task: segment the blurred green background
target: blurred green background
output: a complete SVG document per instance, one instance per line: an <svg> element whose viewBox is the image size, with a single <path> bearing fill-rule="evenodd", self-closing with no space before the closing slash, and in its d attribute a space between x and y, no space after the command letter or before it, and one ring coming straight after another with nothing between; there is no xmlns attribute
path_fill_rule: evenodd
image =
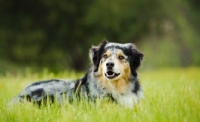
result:
<svg viewBox="0 0 200 122"><path fill-rule="evenodd" d="M142 69L152 69L168 67L177 67L200 66L200 1L198 0L35 0L31 1L23 0L0 0L0 72L13 71L13 72L26 67L30 67L36 70L46 68L51 71L56 72L69 69L73 69L78 71L87 69L89 65L88 51L91 45L97 45L105 38L109 41L123 43L135 43L137 46L145 55Z"/></svg>

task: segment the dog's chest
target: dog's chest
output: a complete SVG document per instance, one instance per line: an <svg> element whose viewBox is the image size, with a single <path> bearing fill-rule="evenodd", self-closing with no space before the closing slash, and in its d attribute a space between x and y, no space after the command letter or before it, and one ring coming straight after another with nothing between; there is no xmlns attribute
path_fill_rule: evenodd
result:
<svg viewBox="0 0 200 122"><path fill-rule="evenodd" d="M104 98L108 99L106 98L113 100L122 105L126 107L128 107L128 108L133 106L134 102L137 102L137 95L135 94L130 90L128 90L124 93L123 94L116 91L112 86L108 87L105 88L98 84L91 84L90 87L91 91L90 92L90 98Z"/></svg>

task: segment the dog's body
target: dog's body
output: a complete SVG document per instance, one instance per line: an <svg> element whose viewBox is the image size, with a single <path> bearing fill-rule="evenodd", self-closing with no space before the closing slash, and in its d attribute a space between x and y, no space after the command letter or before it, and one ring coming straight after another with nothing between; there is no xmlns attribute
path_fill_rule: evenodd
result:
<svg viewBox="0 0 200 122"><path fill-rule="evenodd" d="M55 79L44 81L34 83L28 86L15 98L22 102L25 99L34 103L38 103L40 105L42 101L49 100L53 102L56 100L59 103L65 102L66 98L70 101L73 101L74 97L82 98L86 98L89 100L95 100L98 98L107 97L126 107L132 107L134 103L138 101L139 99L143 97L143 93L140 86L138 79L136 70L140 65L141 61L144 55L136 49L134 45L129 43L127 44L112 43L104 41L98 46L92 47L90 50L90 58L92 63L92 67L88 70L84 77L72 82L68 80L61 80Z"/></svg>

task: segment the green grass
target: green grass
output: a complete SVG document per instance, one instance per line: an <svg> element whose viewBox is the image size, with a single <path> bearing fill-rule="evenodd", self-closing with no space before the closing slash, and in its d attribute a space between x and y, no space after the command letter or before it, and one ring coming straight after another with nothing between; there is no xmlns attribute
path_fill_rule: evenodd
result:
<svg viewBox="0 0 200 122"><path fill-rule="evenodd" d="M7 105L11 98L19 93L25 86L34 81L45 79L58 78L67 78L75 79L81 76L82 74L78 74L74 72L66 72L55 75L56 74L45 72L38 74L27 71L23 74L7 74L4 76L0 76L0 121L5 122L13 121L20 122L33 122L37 121L41 122L45 121L50 122L75 122L73 121L80 122L131 122L135 121L144 122L188 122L200 122L200 68L187 68L185 69L166 69L154 71L150 71L140 72L140 77L141 83L143 87L145 97L140 103L135 105L133 109L127 109L118 105L114 103L104 102L97 102L96 105L92 104L85 103L84 101L79 102L75 102L72 104L67 103L62 107L55 105L38 108L31 104L16 105L9 107Z"/></svg>

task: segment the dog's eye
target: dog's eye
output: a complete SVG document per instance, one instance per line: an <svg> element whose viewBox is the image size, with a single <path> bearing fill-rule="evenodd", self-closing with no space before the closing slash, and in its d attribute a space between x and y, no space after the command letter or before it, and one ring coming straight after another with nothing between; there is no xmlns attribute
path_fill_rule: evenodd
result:
<svg viewBox="0 0 200 122"><path fill-rule="evenodd" d="M121 60L126 59L124 58L126 57L122 56L117 57Z"/></svg>
<svg viewBox="0 0 200 122"><path fill-rule="evenodd" d="M108 56L109 55L105 54L101 57L106 58L108 58Z"/></svg>

